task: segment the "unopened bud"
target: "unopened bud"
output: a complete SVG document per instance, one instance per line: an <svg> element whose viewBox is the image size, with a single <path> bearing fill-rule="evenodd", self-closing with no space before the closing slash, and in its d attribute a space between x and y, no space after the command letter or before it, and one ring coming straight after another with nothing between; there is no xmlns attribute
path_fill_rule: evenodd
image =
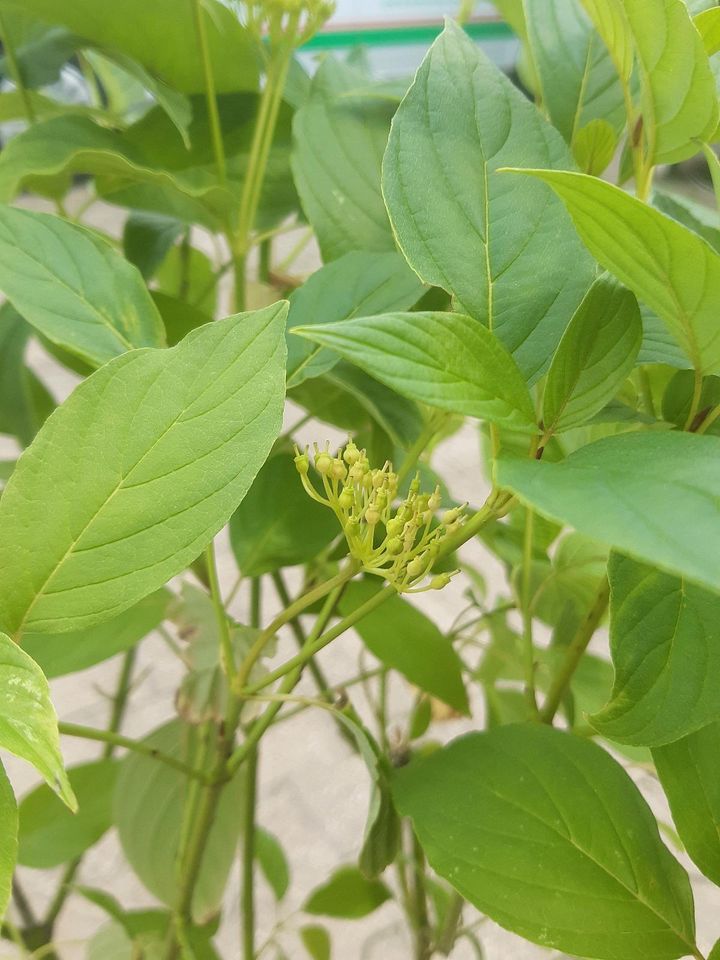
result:
<svg viewBox="0 0 720 960"><path fill-rule="evenodd" d="M453 573L445 572L435 575L431 580L429 585L431 590L438 590L443 589L450 581L455 571Z"/></svg>
<svg viewBox="0 0 720 960"><path fill-rule="evenodd" d="M344 487L339 496L338 501L340 508L346 510L351 509L354 503L354 493L350 487Z"/></svg>
<svg viewBox="0 0 720 960"><path fill-rule="evenodd" d="M395 536L387 540L386 547L386 551L392 556L397 556L403 552L403 543L399 537Z"/></svg>
<svg viewBox="0 0 720 960"><path fill-rule="evenodd" d="M345 448L343 455L343 459L349 466L353 466L361 458L361 454L354 442L350 441Z"/></svg>
<svg viewBox="0 0 720 960"><path fill-rule="evenodd" d="M341 458L335 458L332 463L331 475L336 479L340 480L344 480L347 475L347 469Z"/></svg>
<svg viewBox="0 0 720 960"><path fill-rule="evenodd" d="M398 516L389 520L386 525L387 534L391 537L395 537L403 531L404 523Z"/></svg>
<svg viewBox="0 0 720 960"><path fill-rule="evenodd" d="M299 449L295 446L296 454L294 461L298 473L304 476L308 474L309 468L309 458L306 452L300 453Z"/></svg>
<svg viewBox="0 0 720 960"><path fill-rule="evenodd" d="M375 507L371 506L366 509L365 515L365 519L368 524L372 526L376 525L380 520L380 513Z"/></svg>
<svg viewBox="0 0 720 960"><path fill-rule="evenodd" d="M435 491L430 497L428 501L428 508L434 512L438 509L441 503L441 497L439 487L436 487Z"/></svg>
<svg viewBox="0 0 720 960"><path fill-rule="evenodd" d="M321 452L315 455L315 466L318 472L322 475L329 475L333 466L333 458L326 452Z"/></svg>
<svg viewBox="0 0 720 960"><path fill-rule="evenodd" d="M442 516L441 521L444 525L450 525L455 523L458 519L461 513L461 508L455 508L444 512Z"/></svg>
<svg viewBox="0 0 720 960"><path fill-rule="evenodd" d="M424 555L419 555L409 562L406 569L409 576L414 579L422 575L427 567L427 562Z"/></svg>

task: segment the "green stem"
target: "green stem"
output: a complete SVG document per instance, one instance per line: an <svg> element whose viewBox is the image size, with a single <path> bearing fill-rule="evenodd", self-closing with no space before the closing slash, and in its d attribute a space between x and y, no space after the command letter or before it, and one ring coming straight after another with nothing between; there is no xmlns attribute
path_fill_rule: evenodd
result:
<svg viewBox="0 0 720 960"><path fill-rule="evenodd" d="M538 718L537 695L535 685L535 671L533 629L533 616L531 592L532 588L532 567L533 547L534 513L530 508L526 508L526 519L523 543L522 594L520 601L523 625L523 640L525 693L532 718Z"/></svg>
<svg viewBox="0 0 720 960"><path fill-rule="evenodd" d="M653 398L651 384L646 366L639 366L638 371L639 385L644 408L647 414L654 419L656 418L656 412Z"/></svg>
<svg viewBox="0 0 720 960"><path fill-rule="evenodd" d="M444 922L437 939L437 950L445 956L449 956L457 939L458 934L465 902L464 898L458 893L455 892L451 894L450 901L446 909L446 913Z"/></svg>
<svg viewBox="0 0 720 960"><path fill-rule="evenodd" d="M261 241L259 247L259 278L261 282L267 284L270 280L272 265L272 241L269 237Z"/></svg>
<svg viewBox="0 0 720 960"><path fill-rule="evenodd" d="M244 794L245 793L241 895L242 939L244 960L255 960L255 916L254 889L255 859L257 787L259 749L256 745L248 754L245 771Z"/></svg>
<svg viewBox="0 0 720 960"><path fill-rule="evenodd" d="M211 596L218 628L223 669L231 685L236 675L236 669L229 623L223 602L219 584L214 546L212 540L206 551L206 562Z"/></svg>
<svg viewBox="0 0 720 960"><path fill-rule="evenodd" d="M357 571L357 564L350 564L346 569L333 578L320 584L299 598L277 616L268 627L264 629L253 644L235 676L234 690L237 695L246 692L249 674L267 645L281 627L290 622L308 607L328 594L354 576Z"/></svg>
<svg viewBox="0 0 720 960"><path fill-rule="evenodd" d="M464 26L471 18L475 6L476 0L461 0L459 9L457 14L456 19L459 24Z"/></svg>
<svg viewBox="0 0 720 960"><path fill-rule="evenodd" d="M577 631L566 650L565 657L551 683L546 699L540 712L540 718L544 723L552 724L556 712L578 666L580 661L608 606L610 590L608 581L605 577L589 612L579 626Z"/></svg>
<svg viewBox="0 0 720 960"><path fill-rule="evenodd" d="M718 406L707 415L698 428L696 432L699 434L704 434L709 428L720 416L720 406Z"/></svg>
<svg viewBox="0 0 720 960"><path fill-rule="evenodd" d="M688 432L693 426L699 410L702 395L703 377L701 369L695 368L694 372L693 393L688 416L683 429Z"/></svg>
<svg viewBox="0 0 720 960"><path fill-rule="evenodd" d="M10 40L6 24L1 12L0 13L0 39L2 39L5 54L8 63L9 71L22 100L27 119L31 125L35 122L36 116L30 95L23 81L22 74L15 52L12 42Z"/></svg>
<svg viewBox="0 0 720 960"><path fill-rule="evenodd" d="M226 180L226 164L223 140L217 101L215 83L210 54L203 5L202 0L193 0L193 8L196 32L203 69L205 91L212 142L218 178L222 185Z"/></svg>
<svg viewBox="0 0 720 960"><path fill-rule="evenodd" d="M425 862L424 853L417 837L413 831L412 838L413 887L414 926L416 941L416 960L429 960L432 954L431 943L431 927L428 914L425 884Z"/></svg>
<svg viewBox="0 0 720 960"><path fill-rule="evenodd" d="M325 699L329 700L331 696L329 683L322 669L314 658L313 659L308 662L308 667L319 692ZM272 579L279 598L286 609L293 603L280 570L271 574ZM308 641L301 624L297 617L287 623L296 640L299 649L303 648Z"/></svg>
<svg viewBox="0 0 720 960"><path fill-rule="evenodd" d="M204 772L196 769L172 756L164 753L142 741L137 741L116 733L61 721L58 725L59 732L63 735L111 744L155 759L183 773L187 776L206 782L208 778Z"/></svg>

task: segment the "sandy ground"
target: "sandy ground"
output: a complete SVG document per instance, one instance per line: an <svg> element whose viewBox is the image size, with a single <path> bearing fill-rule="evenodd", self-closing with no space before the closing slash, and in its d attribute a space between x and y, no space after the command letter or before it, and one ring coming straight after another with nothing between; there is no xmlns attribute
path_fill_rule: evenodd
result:
<svg viewBox="0 0 720 960"><path fill-rule="evenodd" d="M260 774L260 823L278 835L291 861L292 886L280 910L262 878L258 883L259 939L261 943L278 917L288 918L287 930L297 927L302 917L291 918L308 894L337 865L353 861L359 851L368 799L368 779L362 763L337 735L329 717L321 711L308 711L270 731L264 742ZM172 716L174 691L183 670L158 636L151 636L142 646L135 687L123 732L139 737ZM389 902L364 921L327 924L333 934L333 960L410 960L411 951L398 908ZM108 707L104 694L113 689L119 663L116 658L94 668L53 682L53 696L61 719L100 727L105 723ZM84 858L79 881L111 891L128 909L153 903L125 864L113 830ZM433 462L457 498L478 502L486 488L480 465L476 430L469 425L439 448ZM57 930L63 960L85 957L85 941L104 920L104 914L76 895L70 898ZM489 960L529 960L553 955L527 944L487 921L479 930ZM701 949L708 948L720 934L720 894L691 867L698 906ZM356 673L362 647L356 637L348 634L322 653L322 665L334 683ZM218 942L226 958L238 957L238 876L235 868L227 892L227 905ZM449 626L461 602L461 586L454 584L442 592L423 595L417 602L441 625ZM31 348L31 363L60 400L72 389L74 380L36 347ZM20 878L33 900L41 907L54 890L57 874L21 869ZM667 807L655 780L644 772L633 773L660 818L668 820ZM468 553L482 564L492 594L503 587L499 566L476 545ZM69 764L98 756L98 746L66 738L62 748ZM237 574L225 539L218 539L222 583L228 590ZM10 760L10 772L19 794L37 781L29 766ZM392 686L392 716L405 718L409 701L407 689L399 679ZM448 739L481 723L483 707L477 702L475 720L447 722L440 735ZM336 439L326 426L308 424L301 431L302 440ZM94 211L95 222L107 230L117 229L118 212L107 208ZM294 960L305 955L297 939L290 934L284 941L287 955ZM267 588L263 614L266 623L276 608L273 591ZM241 621L246 614L246 599L241 593L232 610ZM461 944L452 955L455 960L465 960L475 955ZM312 271L315 254L309 250L298 269ZM277 653L282 659L293 646L285 638ZM13 447L0 439L0 458L10 453ZM6 944L0 945L0 958L15 956ZM287 425L298 419L297 410L288 409ZM357 708L364 708L361 694L352 694Z"/></svg>

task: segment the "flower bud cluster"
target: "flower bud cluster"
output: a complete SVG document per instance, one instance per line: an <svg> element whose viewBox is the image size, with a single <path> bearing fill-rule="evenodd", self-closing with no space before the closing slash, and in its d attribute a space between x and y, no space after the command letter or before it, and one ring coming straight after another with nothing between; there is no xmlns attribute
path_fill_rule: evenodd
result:
<svg viewBox="0 0 720 960"><path fill-rule="evenodd" d="M247 26L255 33L258 38L267 37L273 47L289 44L294 48L300 46L310 39L333 13L335 8L334 0L247 0L246 7Z"/></svg>
<svg viewBox="0 0 720 960"><path fill-rule="evenodd" d="M433 522L441 505L440 491L438 486L432 494L421 493L419 476L412 481L407 497L397 505L398 477L388 461L380 469L372 469L365 452L351 441L333 455L328 444L322 450L315 443L313 456L296 448L295 464L307 493L315 500L333 510L341 524L351 555L359 561L366 572L383 577L401 593L443 588L453 575L445 572L435 576L423 587L417 586L431 571L446 537L460 527L464 520L464 506L443 512L437 523ZM325 494L320 493L309 476L312 466Z"/></svg>

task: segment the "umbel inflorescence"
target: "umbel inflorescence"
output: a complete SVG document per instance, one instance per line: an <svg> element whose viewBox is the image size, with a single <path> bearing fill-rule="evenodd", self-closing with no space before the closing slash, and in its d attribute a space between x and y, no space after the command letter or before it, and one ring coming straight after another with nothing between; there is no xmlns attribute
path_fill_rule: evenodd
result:
<svg viewBox="0 0 720 960"><path fill-rule="evenodd" d="M351 556L360 562L364 571L384 578L400 592L417 592L445 587L454 573L441 572L424 584L420 584L432 571L444 540L464 522L464 506L449 509L436 518L441 502L439 486L430 494L421 492L419 475L411 482L407 496L397 504L399 481L388 460L382 468L371 469L365 450L350 442L332 455L327 444L322 450L315 443L312 461L325 495L319 492L310 477L311 458L307 447L303 453L296 447L295 463L306 491L313 499L333 510L341 525Z"/></svg>

